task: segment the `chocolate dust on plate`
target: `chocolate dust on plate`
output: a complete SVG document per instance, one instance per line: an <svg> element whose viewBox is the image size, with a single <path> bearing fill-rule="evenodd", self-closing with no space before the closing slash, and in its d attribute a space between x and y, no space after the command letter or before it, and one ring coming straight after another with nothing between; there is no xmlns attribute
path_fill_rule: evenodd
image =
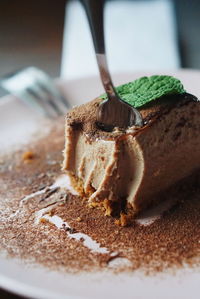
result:
<svg viewBox="0 0 200 299"><path fill-rule="evenodd" d="M62 152L64 144L63 122L52 129L49 135L31 143L20 150L0 157L0 250L7 253L11 257L16 257L28 262L41 264L52 269L62 269L68 272L109 270L116 271L130 271L141 270L148 274L187 266L192 267L200 267L200 177L197 173L178 185L165 192L163 196L174 203L170 208L165 210L160 217L153 217L149 223L133 220L128 227L118 227L112 217L104 216L101 210L89 208L87 202L74 193L72 194L63 188L62 184L54 183L61 174ZM124 261L121 266L113 267L115 259Z"/></svg>

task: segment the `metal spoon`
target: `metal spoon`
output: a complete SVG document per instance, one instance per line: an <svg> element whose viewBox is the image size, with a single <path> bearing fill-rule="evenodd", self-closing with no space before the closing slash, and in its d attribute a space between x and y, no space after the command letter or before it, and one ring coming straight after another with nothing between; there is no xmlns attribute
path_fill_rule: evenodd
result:
<svg viewBox="0 0 200 299"><path fill-rule="evenodd" d="M104 0L81 0L85 9L88 19L95 49L96 57L101 78L103 85L109 99L103 101L99 106L97 113L97 123L103 130L110 131L115 127L125 128L133 125L141 127L143 125L143 121L139 111L134 108L120 99L113 85L111 77L108 68L105 49L104 34L103 24L103 20Z"/></svg>

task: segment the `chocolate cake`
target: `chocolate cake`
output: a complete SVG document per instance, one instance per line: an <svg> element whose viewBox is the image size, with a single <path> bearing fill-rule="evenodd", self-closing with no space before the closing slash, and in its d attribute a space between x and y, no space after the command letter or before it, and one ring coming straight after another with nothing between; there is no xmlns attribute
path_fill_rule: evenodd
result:
<svg viewBox="0 0 200 299"><path fill-rule="evenodd" d="M110 132L104 131L98 126L96 115L98 106L105 96L96 99L86 104L74 108L67 114L66 123L66 141L65 145L63 169L68 173L75 188L94 205L102 203L106 208L107 214L111 214L113 206L123 209L130 208L135 213L146 207L163 196L157 196L179 181L195 172L200 167L200 139L199 135L200 127L200 104L196 97L186 92L182 87L178 90L167 88L163 87L161 77L165 77L177 84L177 79L167 76L153 76L148 78L149 88L142 86L144 91L143 95L138 94L139 101L135 102L144 122L143 127L117 128ZM131 86L133 98L138 90L138 80L123 86L123 90ZM123 97L122 86L118 88L119 95ZM151 91L153 85L157 93ZM130 104L131 95L130 93L128 99ZM157 83L152 82L152 77Z"/></svg>

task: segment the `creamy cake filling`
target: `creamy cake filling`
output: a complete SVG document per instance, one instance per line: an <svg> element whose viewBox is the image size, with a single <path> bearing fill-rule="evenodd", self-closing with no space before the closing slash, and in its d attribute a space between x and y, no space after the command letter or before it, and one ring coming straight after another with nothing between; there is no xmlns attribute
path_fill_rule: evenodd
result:
<svg viewBox="0 0 200 299"><path fill-rule="evenodd" d="M144 168L144 162L142 156L142 152L134 137L132 135L126 134L114 140L105 140L101 139L91 140L84 132L78 131L74 132L71 126L67 127L66 140L66 147L64 167L68 172L74 175L81 180L84 193L85 193L90 201L107 199L112 201L116 201L120 198L127 198L130 202L141 181Z"/></svg>

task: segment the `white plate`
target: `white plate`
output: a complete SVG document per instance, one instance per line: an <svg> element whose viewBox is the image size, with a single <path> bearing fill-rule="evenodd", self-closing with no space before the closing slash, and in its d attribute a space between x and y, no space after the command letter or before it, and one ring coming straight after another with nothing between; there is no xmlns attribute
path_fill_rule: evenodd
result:
<svg viewBox="0 0 200 299"><path fill-rule="evenodd" d="M145 277L138 273L129 274L123 273L116 275L107 272L70 275L71 274L61 273L47 269L37 265L25 265L22 260L9 259L2 255L0 257L0 286L15 293L34 298L120 298L171 298L197 298L200 291L199 281L200 279L200 274L191 269L184 269L177 271L176 275L164 274L157 275L156 277ZM1 151L8 150L10 146L18 146L22 143L28 142L30 134L33 134L38 130L40 117L37 116L22 103L13 97L9 96L0 100L0 147ZM67 82L63 81L58 82L68 98L74 105L88 101L98 95L103 91L98 78L86 78ZM200 89L199 85L200 79L200 72L191 70L179 70L181 71L167 72L181 79L187 91L200 97ZM143 73L132 74L116 74L114 77L115 84L125 83L145 74ZM13 140L13 132L15 137Z"/></svg>

